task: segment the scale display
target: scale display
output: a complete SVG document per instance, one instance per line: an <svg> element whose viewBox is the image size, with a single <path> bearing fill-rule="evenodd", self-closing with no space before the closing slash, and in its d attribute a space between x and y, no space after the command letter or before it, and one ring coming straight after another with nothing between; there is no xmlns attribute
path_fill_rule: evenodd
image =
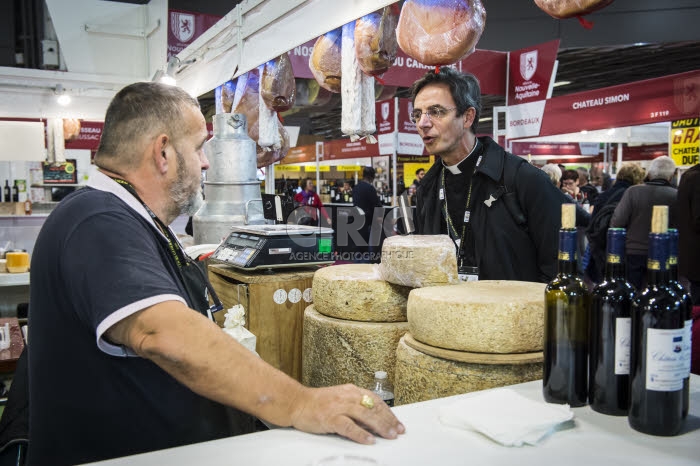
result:
<svg viewBox="0 0 700 466"><path fill-rule="evenodd" d="M333 237L333 230L328 228L300 225L295 225L275 224L277 225L257 225L235 226L227 238L220 244L211 257L213 260L240 268L254 270L332 263Z"/></svg>

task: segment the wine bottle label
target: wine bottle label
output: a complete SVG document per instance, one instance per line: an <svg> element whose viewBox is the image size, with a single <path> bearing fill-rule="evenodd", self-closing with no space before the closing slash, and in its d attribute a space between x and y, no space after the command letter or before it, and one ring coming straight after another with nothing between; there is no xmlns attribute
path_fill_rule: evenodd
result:
<svg viewBox="0 0 700 466"><path fill-rule="evenodd" d="M621 257L619 255L615 254L608 254L606 259L608 263L613 264L618 264L622 263Z"/></svg>
<svg viewBox="0 0 700 466"><path fill-rule="evenodd" d="M615 375L629 375L630 371L631 337L631 318L616 318L615 341Z"/></svg>
<svg viewBox="0 0 700 466"><path fill-rule="evenodd" d="M666 392L681 390L683 386L683 381L686 370L683 356L686 328L674 329L657 329L649 328L647 332L646 377L646 390L662 391Z"/></svg>
<svg viewBox="0 0 700 466"><path fill-rule="evenodd" d="M691 366L692 344L692 329L693 321L694 320L690 319L685 321L684 329L685 333L683 353L683 357L685 362L685 373L684 378L689 378L691 371Z"/></svg>

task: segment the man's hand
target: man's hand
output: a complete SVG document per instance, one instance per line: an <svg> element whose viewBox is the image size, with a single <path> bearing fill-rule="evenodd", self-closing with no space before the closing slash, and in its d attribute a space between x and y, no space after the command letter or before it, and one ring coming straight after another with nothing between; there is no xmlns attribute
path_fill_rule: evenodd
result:
<svg viewBox="0 0 700 466"><path fill-rule="evenodd" d="M405 432L405 427L398 420L383 400L368 390L350 384L338 386L319 388L303 388L293 403L294 411L292 418L292 426L303 431L313 433L335 433L362 444L373 444L375 439L371 432L388 439L394 439ZM375 405L371 408L367 408L361 402L364 394L372 397Z"/></svg>

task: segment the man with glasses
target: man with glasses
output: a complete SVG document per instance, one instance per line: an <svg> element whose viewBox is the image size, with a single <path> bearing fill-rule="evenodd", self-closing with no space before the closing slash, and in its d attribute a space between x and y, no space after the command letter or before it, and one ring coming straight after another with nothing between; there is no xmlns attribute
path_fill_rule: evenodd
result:
<svg viewBox="0 0 700 466"><path fill-rule="evenodd" d="M419 234L448 234L455 242L460 275L463 280L499 279L547 282L556 274L558 235L561 205L567 201L564 195L553 186L546 174L521 158L508 153L489 137L477 137L476 132L481 110L479 81L472 75L461 73L449 67L441 67L438 73L430 71L414 84L412 89L413 111L411 116L428 152L441 158L425 175L417 191L416 227Z"/></svg>

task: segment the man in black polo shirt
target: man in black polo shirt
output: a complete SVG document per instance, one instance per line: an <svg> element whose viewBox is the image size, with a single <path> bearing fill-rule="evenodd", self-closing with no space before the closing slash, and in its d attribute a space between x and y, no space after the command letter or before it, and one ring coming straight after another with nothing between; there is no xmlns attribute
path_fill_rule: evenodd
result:
<svg viewBox="0 0 700 466"><path fill-rule="evenodd" d="M207 315L206 280L187 259L169 225L179 214L193 214L201 197L200 176L209 165L203 149L208 133L198 102L181 89L156 83L136 83L121 90L110 103L95 163L99 169L91 178L91 184L64 199L47 219L39 235L33 253L29 324L33 335L29 353L30 465L56 465L84 463L209 440L251 431L251 414L273 424L318 433L338 433L360 443L374 443L370 431L390 439L405 431L384 403L369 391L351 385L316 389L305 387L263 361L224 332Z"/></svg>

